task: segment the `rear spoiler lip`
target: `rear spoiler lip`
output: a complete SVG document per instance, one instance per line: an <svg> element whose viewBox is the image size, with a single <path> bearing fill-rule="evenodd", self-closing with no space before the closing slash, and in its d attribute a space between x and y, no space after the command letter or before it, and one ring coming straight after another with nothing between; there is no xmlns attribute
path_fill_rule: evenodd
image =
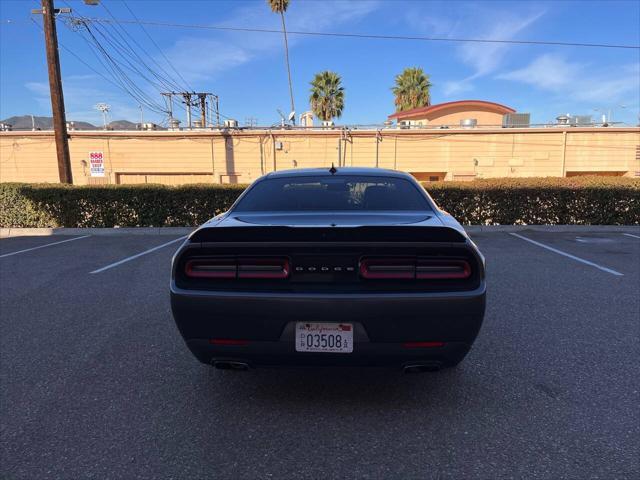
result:
<svg viewBox="0 0 640 480"><path fill-rule="evenodd" d="M190 235L189 241L195 243L264 243L277 244L302 243L306 244L313 243L343 243L347 244L362 243L465 243L468 238L465 233L452 226L406 226L402 225L386 226L327 227L291 226L265 226L227 227L219 225L204 225Z"/></svg>

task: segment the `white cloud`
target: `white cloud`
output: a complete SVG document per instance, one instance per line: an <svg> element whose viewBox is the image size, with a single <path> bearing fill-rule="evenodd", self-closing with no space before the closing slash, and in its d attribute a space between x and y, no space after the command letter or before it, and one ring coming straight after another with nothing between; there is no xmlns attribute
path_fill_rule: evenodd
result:
<svg viewBox="0 0 640 480"><path fill-rule="evenodd" d="M448 81L444 82L443 87L443 93L447 96L452 96L467 92L474 90L474 86L472 83L470 78L457 81Z"/></svg>
<svg viewBox="0 0 640 480"><path fill-rule="evenodd" d="M223 71L240 65L250 60L252 56L251 52L238 46L219 41L192 37L179 39L165 54L176 69L188 81L196 81L205 80ZM168 67L164 67L172 74Z"/></svg>
<svg viewBox="0 0 640 480"><path fill-rule="evenodd" d="M501 43L464 43L458 50L458 54L460 58L464 63L473 68L474 72L468 79L471 80L491 73L497 69L501 64L506 54L513 45ZM502 40L513 40L520 33L545 14L543 12L539 12L522 17L511 14L497 13L493 16L492 24L482 33L475 37L481 39Z"/></svg>
<svg viewBox="0 0 640 480"><path fill-rule="evenodd" d="M578 101L593 102L600 105L619 101L630 96L638 96L640 91L640 63L604 68L600 66L596 68L588 64L568 61L565 57L557 54L543 54L534 59L530 64L520 69L498 75L497 79L516 81L530 85L534 88L551 92L563 97Z"/></svg>
<svg viewBox="0 0 640 480"><path fill-rule="evenodd" d="M208 79L225 71L240 66L260 56L271 54L282 53L283 45L282 36L276 33L242 32L225 32L223 40L204 40L200 37L190 36L179 39L165 54L187 81L197 82ZM356 22L380 7L380 1L366 0L353 1L339 0L331 1L293 2L285 16L287 30L292 31L321 31L341 25ZM238 27L249 26L253 28L281 29L280 17L271 12L265 2L252 2L251 5L237 9L232 17L216 25L223 27ZM288 39L289 46L292 50L304 37L292 34ZM164 60L157 58L159 64Z"/></svg>
<svg viewBox="0 0 640 480"><path fill-rule="evenodd" d="M424 11L422 3L407 13L406 20L409 26L426 35L444 37L495 40L514 40L546 13L539 10L533 12L517 13L513 11L492 10L472 4L466 4L462 7L452 4L441 4L436 13ZM444 96L454 96L474 90L474 80L492 73L500 68L513 45L504 43L490 43L468 42L455 47L456 56L469 70L469 74L460 79L452 79L443 83ZM443 9L448 15L438 14Z"/></svg>

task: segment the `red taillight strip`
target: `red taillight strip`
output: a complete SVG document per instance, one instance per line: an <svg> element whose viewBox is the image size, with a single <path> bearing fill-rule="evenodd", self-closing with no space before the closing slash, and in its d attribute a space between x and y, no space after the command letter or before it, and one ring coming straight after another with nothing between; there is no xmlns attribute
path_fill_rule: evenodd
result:
<svg viewBox="0 0 640 480"><path fill-rule="evenodd" d="M366 258L361 260L360 265L360 273L363 278L368 279L413 279L415 276L415 259L407 258Z"/></svg>
<svg viewBox="0 0 640 480"><path fill-rule="evenodd" d="M286 279L289 275L290 270L289 266L289 262L287 258L240 258L238 261L238 278L245 279Z"/></svg>
<svg viewBox="0 0 640 480"><path fill-rule="evenodd" d="M231 258L198 258L189 260L185 263L184 272L187 277L196 278L231 279L284 279L288 278L290 272L289 261L286 257L262 257L254 258L242 257L237 259Z"/></svg>
<svg viewBox="0 0 640 480"><path fill-rule="evenodd" d="M468 262L464 260L421 260L417 262L416 271L416 278L420 280L425 279L468 279L471 275L471 268Z"/></svg>
<svg viewBox="0 0 640 480"><path fill-rule="evenodd" d="M360 274L363 279L406 279L427 280L450 279L466 279L471 277L471 266L466 260L454 259L421 259L402 257L373 257L362 259L360 263Z"/></svg>
<svg viewBox="0 0 640 480"><path fill-rule="evenodd" d="M194 259L186 262L185 267L185 273L188 277L199 278L235 278L237 267L235 261L232 259L214 259L208 260L202 259Z"/></svg>
<svg viewBox="0 0 640 480"><path fill-rule="evenodd" d="M403 343L403 347L406 348L434 348L443 347L445 344L445 342L433 341L429 341L431 342L407 342Z"/></svg>
<svg viewBox="0 0 640 480"><path fill-rule="evenodd" d="M250 343L249 342L248 340L228 339L222 339L214 338L209 340L209 343L213 345L232 346L246 346Z"/></svg>

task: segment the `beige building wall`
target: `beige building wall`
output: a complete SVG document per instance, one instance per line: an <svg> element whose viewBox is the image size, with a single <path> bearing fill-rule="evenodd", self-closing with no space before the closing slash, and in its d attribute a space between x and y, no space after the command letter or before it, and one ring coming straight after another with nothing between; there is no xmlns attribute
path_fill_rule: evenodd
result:
<svg viewBox="0 0 640 480"><path fill-rule="evenodd" d="M421 180L471 180L476 178L580 175L593 173L634 176L640 175L640 128L558 128L542 129L496 129L404 130L400 129L366 130L319 130L305 131L261 130L224 132L204 131L148 132L71 132L70 143L73 176L75 184L103 184L157 183L168 184L201 183L248 183L268 172L293 168L343 166L375 166L408 171ZM58 182L53 132L1 132L0 137L0 182ZM103 152L105 174L103 178L90 176L89 152Z"/></svg>

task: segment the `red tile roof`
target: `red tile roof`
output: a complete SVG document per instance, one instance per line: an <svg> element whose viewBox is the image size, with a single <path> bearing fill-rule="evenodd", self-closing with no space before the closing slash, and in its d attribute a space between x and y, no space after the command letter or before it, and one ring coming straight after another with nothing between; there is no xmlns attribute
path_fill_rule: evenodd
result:
<svg viewBox="0 0 640 480"><path fill-rule="evenodd" d="M471 109L476 108L482 108L489 109L501 114L514 113L515 110L507 106L492 102L477 100L463 100L459 101L455 101L442 103L413 109L395 113L388 116L389 119L424 117L427 114L431 114L438 111L452 107L467 106Z"/></svg>

